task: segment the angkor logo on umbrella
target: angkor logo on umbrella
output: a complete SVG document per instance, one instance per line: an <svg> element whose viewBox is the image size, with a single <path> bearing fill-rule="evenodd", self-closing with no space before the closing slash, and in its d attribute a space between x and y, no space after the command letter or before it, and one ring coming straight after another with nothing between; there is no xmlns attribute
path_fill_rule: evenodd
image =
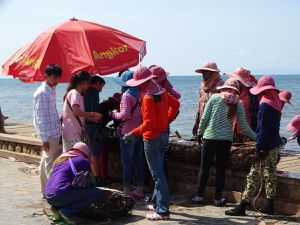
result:
<svg viewBox="0 0 300 225"><path fill-rule="evenodd" d="M113 47L110 48L106 51L102 52L98 52L95 50L93 50L93 56L95 60L101 59L99 60L106 59L113 59L115 56L128 51L128 46L126 45L122 45L120 46L115 48Z"/></svg>

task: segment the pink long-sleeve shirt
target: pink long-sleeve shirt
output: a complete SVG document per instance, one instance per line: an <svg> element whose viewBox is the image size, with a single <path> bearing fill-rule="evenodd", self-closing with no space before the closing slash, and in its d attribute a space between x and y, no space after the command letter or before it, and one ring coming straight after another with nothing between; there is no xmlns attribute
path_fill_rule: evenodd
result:
<svg viewBox="0 0 300 225"><path fill-rule="evenodd" d="M140 105L137 106L131 114L131 111L135 106L137 102L137 99L135 98L130 94L126 92L122 95L122 97L120 105L120 112L113 112L111 116L115 119L124 121L121 127L121 134L124 135L130 132L137 127L139 127L142 123L142 114Z"/></svg>

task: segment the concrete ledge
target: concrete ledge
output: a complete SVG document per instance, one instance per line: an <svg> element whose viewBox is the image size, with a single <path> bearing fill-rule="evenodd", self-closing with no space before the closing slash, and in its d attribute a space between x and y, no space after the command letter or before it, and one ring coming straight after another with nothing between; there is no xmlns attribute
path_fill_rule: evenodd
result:
<svg viewBox="0 0 300 225"><path fill-rule="evenodd" d="M41 140L36 138L23 136L7 134L0 133L0 140L10 142L25 144L38 146L42 146L42 142L40 141Z"/></svg>
<svg viewBox="0 0 300 225"><path fill-rule="evenodd" d="M12 151L0 149L0 157L7 158L12 157L16 159L18 161L34 164L39 164L40 160L40 156L31 155L24 153L12 152Z"/></svg>

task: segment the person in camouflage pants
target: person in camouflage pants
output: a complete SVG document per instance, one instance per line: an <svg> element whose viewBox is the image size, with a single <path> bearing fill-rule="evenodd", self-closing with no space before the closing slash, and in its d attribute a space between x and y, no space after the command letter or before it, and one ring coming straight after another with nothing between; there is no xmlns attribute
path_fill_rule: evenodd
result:
<svg viewBox="0 0 300 225"><path fill-rule="evenodd" d="M276 175L279 151L283 144L282 139L279 132L280 128L281 112L283 105L278 95L279 91L275 86L275 82L273 78L269 76L264 76L259 79L256 87L250 89L250 91L253 95L257 95L259 100L259 108L256 135L256 149L253 158L255 160L247 177L247 184L242 196L242 201L233 209L225 211L225 214L231 216L244 216L247 205L251 204L252 199L255 197L259 187L264 180L265 184L266 196L265 205L259 210L263 213L273 215L274 201L276 195L277 181Z"/></svg>
<svg viewBox="0 0 300 225"><path fill-rule="evenodd" d="M247 184L242 196L242 200L246 201L246 202L250 203L251 201L255 196L259 187L261 179L261 176L263 176L265 183L266 197L269 199L274 199L276 194L277 182L277 178L276 174L277 170L277 160L279 151L278 147L269 151L268 155L264 159L255 161L251 168L250 172L247 176Z"/></svg>

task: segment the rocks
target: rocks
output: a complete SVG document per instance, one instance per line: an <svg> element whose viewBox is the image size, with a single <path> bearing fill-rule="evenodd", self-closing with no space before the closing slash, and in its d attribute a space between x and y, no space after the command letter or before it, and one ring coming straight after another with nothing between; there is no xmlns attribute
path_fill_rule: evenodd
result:
<svg viewBox="0 0 300 225"><path fill-rule="evenodd" d="M28 164L30 165L25 164L27 165L24 166L19 168L19 170L27 174L35 175L39 175L39 168L36 166Z"/></svg>
<svg viewBox="0 0 300 225"><path fill-rule="evenodd" d="M131 197L127 196L124 196L123 193L117 190L106 188L99 188L102 190L103 194L103 199L101 199L98 203L94 204L82 213L81 212L80 217L97 221L100 220L100 221L107 218L112 219L116 219L122 217L128 216L129 214L132 210L135 205L135 201Z"/></svg>
<svg viewBox="0 0 300 225"><path fill-rule="evenodd" d="M194 163L199 165L201 158L201 150L199 145L194 142L189 142L171 141L167 149L167 157L171 162L187 163L191 164ZM246 142L242 144L233 144L230 156L231 155L228 165L228 168L236 169L240 169L246 171L250 170L251 164L251 154L253 154L255 149L255 142Z"/></svg>

